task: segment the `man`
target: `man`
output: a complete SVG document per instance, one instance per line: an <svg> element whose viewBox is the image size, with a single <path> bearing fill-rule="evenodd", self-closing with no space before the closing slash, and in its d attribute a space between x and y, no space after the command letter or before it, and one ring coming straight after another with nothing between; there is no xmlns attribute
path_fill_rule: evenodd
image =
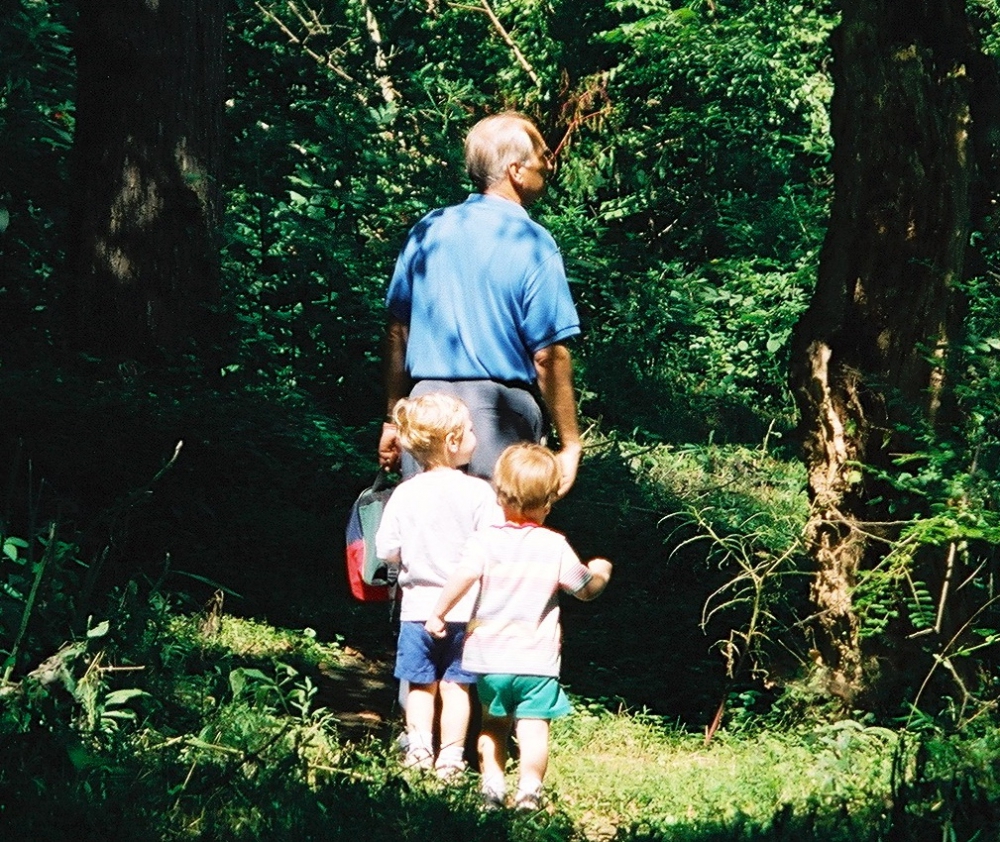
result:
<svg viewBox="0 0 1000 842"><path fill-rule="evenodd" d="M564 342L580 332L578 316L569 291L561 256L551 234L529 218L525 208L541 196L554 166L553 156L534 124L520 113L506 112L483 119L470 130L465 143L466 167L477 191L463 203L431 212L413 228L400 254L386 298L389 320L385 351L387 414L379 445L379 463L388 469L400 465L401 452L391 410L401 397L443 390L467 403L479 442L468 471L488 479L498 456L512 442L543 440L545 432L544 406L559 439L558 459L562 470L561 496L566 494L575 480L581 453L570 353ZM417 470L404 456L402 463L404 478Z"/></svg>

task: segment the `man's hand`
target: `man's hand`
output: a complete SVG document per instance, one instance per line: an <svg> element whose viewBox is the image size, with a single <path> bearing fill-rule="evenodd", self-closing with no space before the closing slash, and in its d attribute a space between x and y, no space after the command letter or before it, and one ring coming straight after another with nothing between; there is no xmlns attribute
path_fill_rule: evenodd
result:
<svg viewBox="0 0 1000 842"><path fill-rule="evenodd" d="M564 497L575 482L582 451L582 447L578 444L573 444L565 447L556 454L561 470L561 480L558 494L560 498Z"/></svg>
<svg viewBox="0 0 1000 842"><path fill-rule="evenodd" d="M383 424L382 431L378 447L379 466L391 472L396 472L400 470L401 450L397 427L389 422Z"/></svg>
<svg viewBox="0 0 1000 842"><path fill-rule="evenodd" d="M440 639L445 637L446 633L446 625L443 619L437 615L432 615L425 623L425 629L430 636Z"/></svg>
<svg viewBox="0 0 1000 842"><path fill-rule="evenodd" d="M582 450L572 375L572 360L569 350L560 342L537 351L533 358L540 391L558 437L561 450L556 454L562 470L562 480L558 496L563 497L571 488L575 480Z"/></svg>
<svg viewBox="0 0 1000 842"><path fill-rule="evenodd" d="M378 448L379 463L382 468L391 471L399 471L402 448L399 442L397 428L392 422L394 405L399 400L407 395L411 384L405 368L405 361L409 330L406 324L395 319L390 318L383 347L383 373L386 396L386 413Z"/></svg>

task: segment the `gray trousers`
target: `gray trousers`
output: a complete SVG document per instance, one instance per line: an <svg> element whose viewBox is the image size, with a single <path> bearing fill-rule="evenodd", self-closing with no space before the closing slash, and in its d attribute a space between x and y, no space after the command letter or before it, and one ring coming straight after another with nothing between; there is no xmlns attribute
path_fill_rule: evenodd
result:
<svg viewBox="0 0 1000 842"><path fill-rule="evenodd" d="M544 442L546 425L544 413L533 392L526 387L513 386L487 380L443 381L438 380L421 380L411 389L410 398L436 392L449 394L462 400L469 409L477 442L468 469L469 474L490 480L499 455L507 446L521 441ZM419 472L421 468L408 453L403 452L401 472L404 480Z"/></svg>

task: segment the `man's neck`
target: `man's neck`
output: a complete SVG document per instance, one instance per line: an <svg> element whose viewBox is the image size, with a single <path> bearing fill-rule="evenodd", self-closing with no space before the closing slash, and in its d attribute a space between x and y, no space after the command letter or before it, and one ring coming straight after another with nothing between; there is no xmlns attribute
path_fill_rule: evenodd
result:
<svg viewBox="0 0 1000 842"><path fill-rule="evenodd" d="M523 207L524 204L520 196L510 181L505 179L486 188L483 192L484 195L505 199Z"/></svg>

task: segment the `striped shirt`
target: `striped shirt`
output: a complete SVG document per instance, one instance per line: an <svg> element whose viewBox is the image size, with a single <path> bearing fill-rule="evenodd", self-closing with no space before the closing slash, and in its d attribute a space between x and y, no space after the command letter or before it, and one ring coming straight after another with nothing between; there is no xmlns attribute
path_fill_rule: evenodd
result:
<svg viewBox="0 0 1000 842"><path fill-rule="evenodd" d="M466 542L459 566L479 577L479 593L468 628L463 657L463 668L474 673L497 673L559 677L561 657L561 631L559 617L558 592L576 593L591 580L591 574L561 534L533 523L517 524L509 523L478 530Z"/></svg>

